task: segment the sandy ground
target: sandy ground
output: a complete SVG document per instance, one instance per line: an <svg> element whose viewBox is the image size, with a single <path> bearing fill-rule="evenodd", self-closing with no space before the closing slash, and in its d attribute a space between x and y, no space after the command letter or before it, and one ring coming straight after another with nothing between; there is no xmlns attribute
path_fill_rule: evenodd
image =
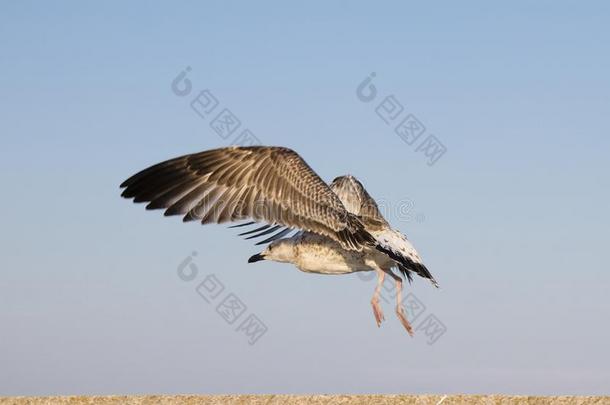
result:
<svg viewBox="0 0 610 405"><path fill-rule="evenodd" d="M23 405L56 404L135 404L139 405L200 404L220 405L229 404L268 404L272 405L313 404L317 405L346 404L415 404L419 405L492 404L533 404L537 405L550 404L564 405L573 404L599 404L610 405L610 397L573 397L567 396L547 397L525 396L483 395L452 395L448 396L434 395L324 395L301 396L281 395L265 395L187 396L154 396L76 396L54 397L0 397L0 405L9 404Z"/></svg>

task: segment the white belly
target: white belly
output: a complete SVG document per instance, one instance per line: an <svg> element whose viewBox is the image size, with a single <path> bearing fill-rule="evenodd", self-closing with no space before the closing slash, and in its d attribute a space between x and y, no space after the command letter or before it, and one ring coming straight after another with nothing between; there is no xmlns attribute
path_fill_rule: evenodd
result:
<svg viewBox="0 0 610 405"><path fill-rule="evenodd" d="M376 251L372 250L360 252L345 250L337 243L325 237L313 234L304 234L299 236L295 236L296 254L294 265L302 271L310 273L329 274L346 274L361 271L371 271L379 269L380 260L385 261L383 256L378 255Z"/></svg>

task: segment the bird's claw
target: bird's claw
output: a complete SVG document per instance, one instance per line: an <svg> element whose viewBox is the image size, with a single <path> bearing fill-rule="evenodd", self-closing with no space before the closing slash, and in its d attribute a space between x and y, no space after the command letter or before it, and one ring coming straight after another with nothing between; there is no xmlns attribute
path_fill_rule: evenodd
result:
<svg viewBox="0 0 610 405"><path fill-rule="evenodd" d="M385 319L385 318L378 299L374 299L370 301L372 302L371 303L378 328L381 324Z"/></svg>
<svg viewBox="0 0 610 405"><path fill-rule="evenodd" d="M401 305L397 305L396 309L396 313L401 323L404 327L410 336L413 336L413 330L411 325L406 316L406 314L403 306Z"/></svg>

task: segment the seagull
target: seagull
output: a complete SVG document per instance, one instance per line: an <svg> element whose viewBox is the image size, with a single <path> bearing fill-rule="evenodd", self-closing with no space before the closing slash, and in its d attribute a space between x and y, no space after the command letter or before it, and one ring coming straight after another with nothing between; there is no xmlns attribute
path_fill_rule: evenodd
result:
<svg viewBox="0 0 610 405"><path fill-rule="evenodd" d="M322 274L346 274L365 271L376 271L377 282L371 302L377 327L385 318L379 302L382 285L387 274L396 284L396 315L408 333L413 337L413 330L402 304L403 277L411 283L414 273L428 280L437 288L437 283L406 236L392 228L380 212L375 201L355 177L346 175L335 178L328 186L296 152L286 147L264 146L230 146L182 156L153 165L131 176L121 184L122 196L138 203L147 202L146 209L165 209L164 216L183 215L183 221L199 221L203 224L247 221L230 227L255 226L238 235L251 239L270 235L256 245L268 244L263 250L247 259L249 263L267 260L292 264L303 272Z"/></svg>

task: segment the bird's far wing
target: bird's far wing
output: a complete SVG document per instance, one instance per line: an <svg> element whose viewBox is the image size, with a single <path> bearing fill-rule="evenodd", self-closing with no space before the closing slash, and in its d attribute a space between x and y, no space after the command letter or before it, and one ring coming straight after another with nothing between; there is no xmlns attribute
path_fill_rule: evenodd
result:
<svg viewBox="0 0 610 405"><path fill-rule="evenodd" d="M411 272L414 272L420 276L428 279L437 287L439 286L424 264L413 246L404 235L397 231L392 229L381 213L376 203L359 181L351 175L336 177L330 185L331 190L336 194L349 212L359 217L364 224L367 231L377 239L376 249L390 257L396 264L401 273L410 281L412 280Z"/></svg>
<svg viewBox="0 0 610 405"><path fill-rule="evenodd" d="M370 231L377 231L383 229L389 228L389 225L379 210L377 203L369 194L361 183L354 177L350 175L346 175L335 178L330 185L331 190L335 193L349 212L359 217L365 225L366 229Z"/></svg>
<svg viewBox="0 0 610 405"><path fill-rule="evenodd" d="M255 146L251 147L234 147L211 150L175 158L152 166L132 176L121 184L124 198L133 198L135 202L148 202L147 209L166 209L165 215L184 215L184 221L199 220L204 224L243 220L247 218L268 223L264 233L270 233L283 227L299 229L323 235L337 241L346 249L358 250L375 244L375 240L365 229L359 218L346 210L341 201L297 153L287 148Z"/></svg>

